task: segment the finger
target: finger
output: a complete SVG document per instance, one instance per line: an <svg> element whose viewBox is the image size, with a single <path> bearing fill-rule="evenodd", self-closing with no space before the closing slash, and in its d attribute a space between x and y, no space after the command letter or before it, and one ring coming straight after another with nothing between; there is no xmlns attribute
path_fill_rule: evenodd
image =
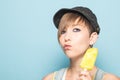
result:
<svg viewBox="0 0 120 80"><path fill-rule="evenodd" d="M76 80L92 80L90 79L85 76L80 76L82 77L78 77L80 78Z"/></svg>
<svg viewBox="0 0 120 80"><path fill-rule="evenodd" d="M81 71L80 75L78 76L86 76L91 74L87 71Z"/></svg>
<svg viewBox="0 0 120 80"><path fill-rule="evenodd" d="M79 77L77 80L92 80L92 78L90 77L84 76Z"/></svg>
<svg viewBox="0 0 120 80"><path fill-rule="evenodd" d="M87 71L81 71L81 73L79 75L79 80L92 80L92 78L89 72Z"/></svg>

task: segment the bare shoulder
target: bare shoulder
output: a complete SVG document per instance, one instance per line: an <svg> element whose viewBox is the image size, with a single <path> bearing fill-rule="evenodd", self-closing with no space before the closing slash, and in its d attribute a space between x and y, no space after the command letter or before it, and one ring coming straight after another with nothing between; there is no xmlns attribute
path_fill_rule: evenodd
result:
<svg viewBox="0 0 120 80"><path fill-rule="evenodd" d="M112 74L108 74L110 73L104 75L104 79L102 80L120 80L120 78L119 77Z"/></svg>
<svg viewBox="0 0 120 80"><path fill-rule="evenodd" d="M54 73L49 73L51 74L46 75L42 80L52 80Z"/></svg>

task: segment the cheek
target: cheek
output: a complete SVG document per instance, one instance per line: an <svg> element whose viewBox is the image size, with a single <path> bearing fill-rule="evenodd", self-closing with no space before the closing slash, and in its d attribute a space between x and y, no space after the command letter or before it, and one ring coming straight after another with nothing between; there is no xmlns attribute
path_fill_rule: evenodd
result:
<svg viewBox="0 0 120 80"><path fill-rule="evenodd" d="M75 40L74 43L76 46L77 47L81 48L85 48L89 46L89 42L90 42L89 36L75 36L77 37L73 39Z"/></svg>
<svg viewBox="0 0 120 80"><path fill-rule="evenodd" d="M63 46L63 41L62 37L59 37L58 40L61 46Z"/></svg>
<svg viewBox="0 0 120 80"><path fill-rule="evenodd" d="M74 44L73 51L75 51L76 54L84 54L84 53L89 46L89 39L85 38L79 38L81 39L76 39L76 42L72 44Z"/></svg>

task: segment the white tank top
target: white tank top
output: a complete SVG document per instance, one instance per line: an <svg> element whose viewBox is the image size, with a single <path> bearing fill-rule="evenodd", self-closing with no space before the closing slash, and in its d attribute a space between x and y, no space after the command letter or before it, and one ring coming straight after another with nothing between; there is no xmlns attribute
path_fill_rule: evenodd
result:
<svg viewBox="0 0 120 80"><path fill-rule="evenodd" d="M56 73L54 77L53 76L53 80L65 80L66 75L67 71L68 68L64 68L60 70L55 72ZM97 72L96 72L94 80L102 80L103 77L106 72L105 72L102 70L98 68L97 67Z"/></svg>
<svg viewBox="0 0 120 80"><path fill-rule="evenodd" d="M66 68L62 78L62 80L65 80L66 75L68 68Z"/></svg>

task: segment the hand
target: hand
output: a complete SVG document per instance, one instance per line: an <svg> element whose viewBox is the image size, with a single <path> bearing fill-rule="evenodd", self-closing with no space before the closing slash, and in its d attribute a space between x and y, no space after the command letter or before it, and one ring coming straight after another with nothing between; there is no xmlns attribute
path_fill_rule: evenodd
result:
<svg viewBox="0 0 120 80"><path fill-rule="evenodd" d="M92 80L92 78L90 74L87 70L85 70L81 71L81 73L79 74L79 78L76 80Z"/></svg>

